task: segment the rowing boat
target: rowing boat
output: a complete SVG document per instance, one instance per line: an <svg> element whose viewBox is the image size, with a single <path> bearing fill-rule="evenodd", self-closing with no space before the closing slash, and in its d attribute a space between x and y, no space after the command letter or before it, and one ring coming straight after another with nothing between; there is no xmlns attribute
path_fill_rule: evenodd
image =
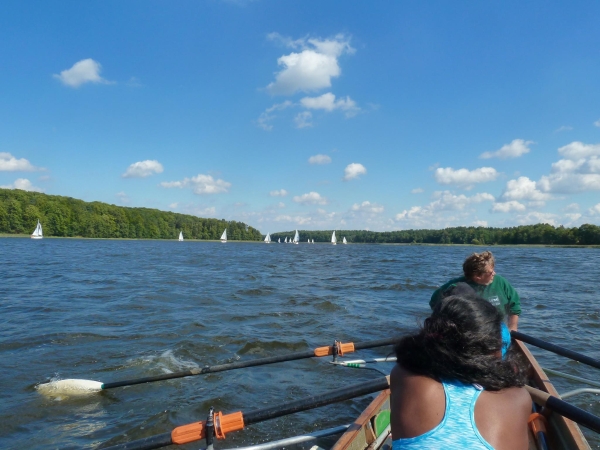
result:
<svg viewBox="0 0 600 450"><path fill-rule="evenodd" d="M331 450L391 450L392 442L390 431L390 390L386 389L378 395L333 446ZM547 417L546 437L548 450L562 449L577 450L587 450L591 448L586 440L577 424L556 413L550 413ZM558 393L532 354L522 342L515 339L516 347L528 361L531 367L530 376L530 386L560 399ZM529 433L529 450L538 450L543 449L530 428Z"/></svg>
<svg viewBox="0 0 600 450"><path fill-rule="evenodd" d="M243 448L243 450L270 450L311 442L326 436L338 435L347 429L331 449L336 450L390 450L392 445L390 431L390 403L389 376L385 376L283 404L245 412L239 411L227 414L210 409L207 420L185 424L163 433L104 448L108 450L147 450L161 448L174 444L181 445L202 439L206 439L207 448L212 448L214 438L224 439L226 434L243 429L247 426L292 414L375 393L380 393L354 423L316 432ZM538 347L547 349L551 348L557 353L600 369L600 361L579 353L565 349L517 332L511 332L517 349L530 364L529 386L525 386L535 404L542 406L545 419L537 412L529 420L537 432L530 431L528 450L591 450L577 423L600 434L600 418L562 400L541 367L520 339ZM365 364L394 361L395 358L376 358L368 360L337 360L346 353L397 343L397 338L393 338L365 343L343 343L335 341L334 345L289 355L284 360L292 360L333 355L332 364L348 367L365 367ZM281 362L281 357L270 357L240 364L215 366L192 372L181 372L167 376L151 377L127 381L100 384L104 389L214 372ZM552 371L558 375L597 386L597 382ZM565 394L565 398L580 391L600 391L595 389L579 389Z"/></svg>

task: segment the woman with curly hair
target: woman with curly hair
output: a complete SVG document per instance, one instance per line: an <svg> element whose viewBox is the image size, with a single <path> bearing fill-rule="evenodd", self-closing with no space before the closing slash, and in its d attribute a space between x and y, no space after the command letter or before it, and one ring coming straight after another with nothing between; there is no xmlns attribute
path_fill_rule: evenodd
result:
<svg viewBox="0 0 600 450"><path fill-rule="evenodd" d="M506 322L509 329L516 331L518 327L518 320L521 313L520 297L516 291L507 280L495 272L495 260L493 255L489 250L481 253L474 253L467 257L463 264L463 276L448 281L434 292L431 298L430 303L432 310L440 299L446 295L446 291L460 282L465 283L475 290L478 295L487 300L499 309L503 314Z"/></svg>
<svg viewBox="0 0 600 450"><path fill-rule="evenodd" d="M503 356L502 329L503 317L501 312L487 301L475 295L451 295L440 300L418 333L403 338L396 347L397 363L391 374L391 426L394 450L409 449L478 449L519 450L528 448L527 420L531 411L531 399L523 386L526 380L525 366L511 347Z"/></svg>

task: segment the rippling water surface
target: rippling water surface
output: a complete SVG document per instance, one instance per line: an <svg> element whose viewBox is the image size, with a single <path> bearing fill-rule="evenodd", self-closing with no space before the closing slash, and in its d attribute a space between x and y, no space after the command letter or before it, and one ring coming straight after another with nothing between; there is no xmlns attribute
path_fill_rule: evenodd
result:
<svg viewBox="0 0 600 450"><path fill-rule="evenodd" d="M429 314L428 300L433 290L449 278L460 275L462 262L467 255L484 248L417 246L231 243L144 241L0 238L0 448L93 448L162 433L182 424L205 419L209 407L226 412L263 408L381 376L377 372L333 367L323 357L115 389L85 397L44 397L34 388L53 379L78 378L108 382L161 374L191 368L302 351L329 344L335 339L355 342L381 339L412 330L419 319ZM578 249L494 247L498 273L508 278L521 295L523 310L519 330L600 359L600 305L597 291L600 260L599 249ZM227 448L267 441L347 423L357 416L369 402L368 397L259 424L230 435L216 447ZM599 371L543 351L531 349L543 366L597 380ZM600 416L600 396L585 394L569 400ZM561 379L553 379L560 393L583 386ZM388 355L389 347L356 353L357 357ZM583 430L593 448L600 448L599 435ZM200 442L176 448L197 449L205 444ZM387 372L392 367L383 364L378 367Z"/></svg>

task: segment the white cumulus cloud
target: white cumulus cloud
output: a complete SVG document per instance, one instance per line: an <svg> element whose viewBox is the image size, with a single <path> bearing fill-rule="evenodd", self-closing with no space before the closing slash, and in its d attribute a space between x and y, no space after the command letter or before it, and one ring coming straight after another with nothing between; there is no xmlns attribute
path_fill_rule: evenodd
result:
<svg viewBox="0 0 600 450"><path fill-rule="evenodd" d="M503 145L499 150L492 152L485 152L479 156L483 159L495 158L506 159L519 157L529 152L530 150L529 146L534 143L531 141L526 141L522 139L514 139L511 143Z"/></svg>
<svg viewBox="0 0 600 450"><path fill-rule="evenodd" d="M517 222L523 225L545 223L554 226L558 226L557 222L558 216L552 213L544 213L535 211L529 213L525 215L517 216Z"/></svg>
<svg viewBox="0 0 600 450"><path fill-rule="evenodd" d="M322 165L331 163L332 160L330 156L322 154L316 154L318 155L310 156L308 160L309 164L316 165Z"/></svg>
<svg viewBox="0 0 600 450"><path fill-rule="evenodd" d="M284 189L279 189L281 190L275 190L270 192L269 195L273 197L277 197L280 196L282 197L287 196L288 192Z"/></svg>
<svg viewBox="0 0 600 450"><path fill-rule="evenodd" d="M571 143L558 149L559 154L563 155L566 159L576 160L581 158L585 158L593 156L600 156L600 144L585 144L579 141L575 141Z"/></svg>
<svg viewBox="0 0 600 450"><path fill-rule="evenodd" d="M133 163L127 168L126 172L122 174L122 177L127 178L141 178L149 176L155 174L162 173L164 169L161 163L156 160L146 160Z"/></svg>
<svg viewBox="0 0 600 450"><path fill-rule="evenodd" d="M121 202L125 204L130 202L130 199L127 194L123 191L122 191L120 192L119 192L115 195Z"/></svg>
<svg viewBox="0 0 600 450"><path fill-rule="evenodd" d="M437 182L441 184L448 185L452 184L462 186L468 186L473 184L493 181L498 177L499 173L492 167L482 167L471 171L465 168L455 170L450 167L446 168L437 168L434 173L434 177Z"/></svg>
<svg viewBox="0 0 600 450"><path fill-rule="evenodd" d="M298 225L306 225L312 223L313 219L309 216L302 216L296 215L298 216L284 215L280 215L276 217L275 217L274 221L277 222L289 222L294 223Z"/></svg>
<svg viewBox="0 0 600 450"><path fill-rule="evenodd" d="M573 130L573 127L571 126L561 126L555 130L554 133L564 132L565 131L569 131Z"/></svg>
<svg viewBox="0 0 600 450"><path fill-rule="evenodd" d="M273 113L276 111L281 111L286 109L294 105L291 101L288 100L281 103L275 104L265 110L259 117L256 122L258 126L262 128L267 131L272 130L273 126L271 123L277 116Z"/></svg>
<svg viewBox="0 0 600 450"><path fill-rule="evenodd" d="M61 81L64 85L76 88L86 83L97 83L110 84L111 82L105 79L100 76L101 68L101 64L90 58L81 60L76 63L69 69L61 71L60 74L54 74L53 76Z"/></svg>
<svg viewBox="0 0 600 450"><path fill-rule="evenodd" d="M304 111L297 114L294 119L295 126L300 129L303 128L312 127L312 113L308 111Z"/></svg>
<svg viewBox="0 0 600 450"><path fill-rule="evenodd" d="M43 170L42 168L38 168L32 165L27 159L23 158L18 159L10 153L6 152L0 152L0 171L30 171Z"/></svg>
<svg viewBox="0 0 600 450"><path fill-rule="evenodd" d="M300 100L300 104L307 109L324 110L330 112L338 109L345 112L346 117L351 117L356 115L360 110L355 101L348 96L336 100L336 96L332 93L326 93L317 97L305 97Z"/></svg>
<svg viewBox="0 0 600 450"><path fill-rule="evenodd" d="M565 194L600 190L600 144L586 144L576 141L557 149L564 158L552 164L551 174L542 176L538 183L539 189L545 192Z"/></svg>
<svg viewBox="0 0 600 450"><path fill-rule="evenodd" d="M359 177L359 176L367 173L367 169L363 165L359 163L352 163L345 167L343 180L348 181Z"/></svg>
<svg viewBox="0 0 600 450"><path fill-rule="evenodd" d="M327 199L316 192L312 191L311 192L304 194L300 196L294 196L293 199L294 202L302 204L320 204L322 205L327 204Z"/></svg>
<svg viewBox="0 0 600 450"><path fill-rule="evenodd" d="M456 195L448 191L438 191L433 194L434 200L427 205L423 206L414 206L395 215L395 221L415 227L424 227L429 228L433 227L450 226L458 221L463 223L467 218L468 211L472 205L490 201L494 201L494 196L488 193L478 193L469 197L463 194Z"/></svg>
<svg viewBox="0 0 600 450"><path fill-rule="evenodd" d="M492 212L501 212L505 213L510 212L522 212L526 210L526 206L515 200L511 201L501 202L494 203L492 207Z"/></svg>
<svg viewBox="0 0 600 450"><path fill-rule="evenodd" d="M194 193L199 195L206 194L210 194L227 193L229 188L230 188L232 184L221 179L215 179L210 175L198 174L197 176L190 178L185 177L182 181L166 182L160 183L160 186L167 188L191 188Z"/></svg>
<svg viewBox="0 0 600 450"><path fill-rule="evenodd" d="M340 76L341 70L338 60L341 55L354 53L354 49L350 45L350 39L340 33L331 39L316 39L318 38L292 40L275 33L271 33L267 37L272 40L276 40L297 51L280 57L277 62L282 69L276 74L275 81L267 85L267 90L272 94L290 95L298 91L313 91L331 86L331 79Z"/></svg>
<svg viewBox="0 0 600 450"><path fill-rule="evenodd" d="M13 184L0 186L0 188L9 189L18 189L26 191L37 192L44 192L41 188L34 186L28 179L18 178Z"/></svg>
<svg viewBox="0 0 600 450"><path fill-rule="evenodd" d="M577 203L571 203L564 208L564 211L570 212L579 211L580 209L580 205Z"/></svg>
<svg viewBox="0 0 600 450"><path fill-rule="evenodd" d="M550 194L540 191L536 182L531 180L527 177L522 176L522 177L508 181L505 190L501 196L501 199L505 201L518 200L528 200L536 202L544 202L552 198Z"/></svg>
<svg viewBox="0 0 600 450"><path fill-rule="evenodd" d="M384 207L381 205L367 201L363 201L362 203L356 203L352 205L351 210L354 211L358 211L376 214L382 213L384 211Z"/></svg>

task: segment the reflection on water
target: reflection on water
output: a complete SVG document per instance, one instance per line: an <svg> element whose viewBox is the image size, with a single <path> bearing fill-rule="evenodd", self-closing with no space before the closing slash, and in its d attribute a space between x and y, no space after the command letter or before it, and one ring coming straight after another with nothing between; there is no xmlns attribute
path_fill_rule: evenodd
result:
<svg viewBox="0 0 600 450"><path fill-rule="evenodd" d="M192 368L297 352L331 344L334 339L357 342L380 339L409 331L429 313L428 298L435 287L460 273L463 259L477 247L354 245L340 246L186 242L47 239L39 242L12 238L0 240L0 316L3 324L0 339L0 370L3 375L0 396L0 443L2 448L93 448L102 443L113 444L169 431L177 425L205 419L210 405L226 413L267 407L377 377L377 372L339 368L321 360L309 359L101 391L87 397L42 395L34 388L41 383L70 378L108 382L158 375ZM498 272L510 280L522 297L521 331L599 358L600 309L596 292L600 252L595 249L524 248L494 247ZM272 440L351 422L370 401L367 397L259 424L229 435L218 447L225 448ZM597 370L540 350L531 349L543 366L590 379L598 379ZM599 396L586 394L569 400L600 416ZM357 358L387 356L389 347L356 353ZM559 393L581 387L562 379L553 379ZM585 429L593 448L600 448L600 438ZM182 447L196 450L201 442ZM391 364L381 364L380 369L389 370Z"/></svg>

